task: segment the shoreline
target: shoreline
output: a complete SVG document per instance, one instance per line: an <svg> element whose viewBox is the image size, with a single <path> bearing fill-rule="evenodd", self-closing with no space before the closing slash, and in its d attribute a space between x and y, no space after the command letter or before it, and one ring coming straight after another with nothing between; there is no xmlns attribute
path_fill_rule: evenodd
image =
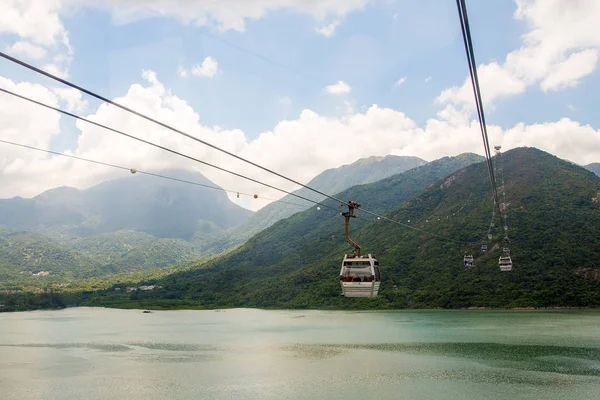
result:
<svg viewBox="0 0 600 400"><path fill-rule="evenodd" d="M600 307L553 306L551 307L519 307L509 308L475 307L453 308L404 308L388 309L366 308L362 309L350 308L311 308L257 307L241 307L237 306L227 307L202 307L186 306L165 308L160 306L156 307L149 305L142 307L114 307L99 305L80 305L75 306L13 310L3 310L0 307L0 314L5 313L42 311L56 311L79 308L96 308L122 310L133 310L148 313L156 311L181 311L185 310L194 311L203 311L224 312L228 310L237 310L242 309L272 311L330 311L353 312L378 312L401 311L411 312L436 311L545 311L568 310L600 310Z"/></svg>

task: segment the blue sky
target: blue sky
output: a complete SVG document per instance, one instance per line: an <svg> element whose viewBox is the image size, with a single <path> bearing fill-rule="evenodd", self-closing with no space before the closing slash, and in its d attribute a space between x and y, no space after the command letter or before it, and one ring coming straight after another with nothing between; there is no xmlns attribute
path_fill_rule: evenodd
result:
<svg viewBox="0 0 600 400"><path fill-rule="evenodd" d="M69 68L71 80L111 97L123 95L132 83L139 82L142 69L153 69L164 84L194 107L204 124L241 129L250 137L273 128L278 121L297 117L301 110L307 108L324 115L335 115L341 106L340 98L323 95L323 86L342 80L349 83L353 92L345 99L358 108L375 104L400 110L419 123L423 123L441 108L433 101L444 88L461 84L468 71L454 1L427 0L418 2L409 1L381 2L349 14L330 38L316 33L314 18L287 11L275 12L260 20L247 22L246 32L229 31L219 32L213 28L181 23L177 19L158 16L124 25L116 25L108 12L89 8L81 9L63 19L75 54ZM546 94L534 86L522 94L498 102L488 110L488 122L508 127L518 122L531 123L555 119L559 116L574 116L580 121L598 126L598 117L587 111L592 95L600 86L597 72L586 78L586 84L563 92ZM468 3L478 63L504 59L507 53L519 47L521 36L527 29L526 23L513 18L515 4L504 0ZM207 55L218 61L220 73L213 79L180 78L177 67L199 64ZM44 82L31 74L8 65L4 60L1 67L12 77ZM213 38L221 38L248 51L289 67L285 69ZM405 83L396 87L393 82L407 76ZM59 146L74 147L62 138ZM568 103L576 107L577 111L568 110Z"/></svg>
<svg viewBox="0 0 600 400"><path fill-rule="evenodd" d="M471 88L463 85L468 73L455 0L324 0L320 1L226 0L219 2L196 0L181 3L165 0L143 3L131 0L107 0L98 4L90 0L67 0L63 3L13 0L0 23L0 47L32 64L62 71L74 82L111 98L126 96L132 105L149 106L154 116L171 109L174 100L186 102L174 108L170 123L228 147L247 157L306 181L322 171L372 155L415 155L428 160L469 151L484 153L474 119ZM484 100L487 95L486 115L494 141L506 147L535 146L581 164L600 160L600 121L594 110L600 79L597 67L600 36L596 27L600 9L596 0L581 0L576 8L567 0L467 1ZM156 169L170 167L189 168L158 154L150 156L134 146L116 155L109 139L98 143L97 132L87 131L64 116L44 132L5 125L7 134L57 150ZM86 105L77 111L115 127L132 129L186 150L190 144L175 141L115 112L102 113L99 101L79 95ZM0 78L13 85L36 84L39 92L59 85L0 59ZM46 170L57 168L56 177L68 175L70 184L85 186L114 176L99 170L82 176L73 166L43 164L53 160L40 160L36 168ZM195 76L189 71L209 58L218 64L217 73L209 76ZM19 162L32 166L34 161L11 155L0 167L5 175ZM330 94L324 89L343 80L350 93ZM18 43L35 47L42 57L16 51ZM197 148L197 153L231 167L231 162ZM318 29L332 23L337 24L331 35L319 34ZM47 180L30 185L29 192L55 181ZM154 71L156 78L142 78L142 71ZM223 185L230 182L219 176L208 176ZM21 180L38 179L19 170ZM285 152L292 145L303 157ZM16 184L8 193L20 193L23 187ZM55 93L60 104L66 99Z"/></svg>

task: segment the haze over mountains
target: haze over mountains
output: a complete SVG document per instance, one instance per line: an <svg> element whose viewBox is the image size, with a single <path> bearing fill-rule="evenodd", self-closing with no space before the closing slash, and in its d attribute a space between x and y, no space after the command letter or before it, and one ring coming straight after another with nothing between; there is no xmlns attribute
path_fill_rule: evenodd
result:
<svg viewBox="0 0 600 400"><path fill-rule="evenodd" d="M0 224L16 230L35 230L50 231L54 229L76 236L87 236L126 229L139 231L158 237L189 239L195 233L202 222L208 222L222 229L237 225L250 216L251 212L231 202L224 192L157 178L145 175L138 175L105 182L86 190L64 187L49 190L31 199L16 198L0 200ZM165 171L166 175L207 185L216 186L200 174L183 171Z"/></svg>
<svg viewBox="0 0 600 400"><path fill-rule="evenodd" d="M600 163L593 163L586 165L585 168L599 176L600 176Z"/></svg>
<svg viewBox="0 0 600 400"><path fill-rule="evenodd" d="M307 208L312 204L292 197L301 207L280 203L274 203L260 210L255 218L254 213L231 202L225 192L139 174L100 184L86 190L64 187L49 190L31 199L16 198L0 200L0 237L6 244L4 253L0 255L0 265L9 265L13 275L23 270L28 271L51 270L70 277L78 278L166 266L199 258L226 250L242 243L256 233L280 219ZM424 160L413 157L388 156L362 159L352 164L325 171L309 183L316 188L327 192L377 180L425 164ZM164 171L165 175L205 185L217 186L199 174L183 171ZM299 193L309 198L319 198L304 188Z"/></svg>

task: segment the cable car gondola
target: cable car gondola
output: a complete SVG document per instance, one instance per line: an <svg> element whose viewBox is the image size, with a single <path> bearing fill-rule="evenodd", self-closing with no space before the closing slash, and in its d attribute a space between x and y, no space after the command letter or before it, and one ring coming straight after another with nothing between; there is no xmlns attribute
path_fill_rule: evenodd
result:
<svg viewBox="0 0 600 400"><path fill-rule="evenodd" d="M486 252L488 248L486 244L482 244L481 249L482 252Z"/></svg>
<svg viewBox="0 0 600 400"><path fill-rule="evenodd" d="M354 209L358 209L361 205L353 201L348 201L348 211L340 214L345 217L345 234L346 240L355 250L352 255L346 254L343 259L340 274L340 279L342 291L342 295L346 297L377 297L378 292L380 285L380 277L379 262L374 255L361 256L360 251L361 247L349 237L349 222L351 217L355 219Z"/></svg>
<svg viewBox="0 0 600 400"><path fill-rule="evenodd" d="M464 258L464 266L470 268L474 266L474 259L472 255L465 255Z"/></svg>
<svg viewBox="0 0 600 400"><path fill-rule="evenodd" d="M503 249L503 254L499 259L499 266L501 271L511 271L512 269L512 260L510 256L510 249L506 247L504 248Z"/></svg>
<svg viewBox="0 0 600 400"><path fill-rule="evenodd" d="M499 259L499 264L500 270L504 272L507 271L512 271L512 261L510 256L500 256Z"/></svg>

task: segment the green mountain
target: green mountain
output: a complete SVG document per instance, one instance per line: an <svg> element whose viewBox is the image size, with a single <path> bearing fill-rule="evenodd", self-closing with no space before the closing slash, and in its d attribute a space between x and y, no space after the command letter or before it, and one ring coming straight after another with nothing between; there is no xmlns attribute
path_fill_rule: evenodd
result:
<svg viewBox="0 0 600 400"><path fill-rule="evenodd" d="M0 226L0 284L19 282L33 284L43 281L56 281L55 277L66 278L81 278L91 274L100 267L98 262L75 251L63 247L57 243L40 234L29 232L15 232ZM32 275L40 272L49 272L48 277Z"/></svg>
<svg viewBox="0 0 600 400"><path fill-rule="evenodd" d="M235 205L221 192L143 175L138 175L107 182L82 191L66 186L47 191L32 199L17 198L0 201L0 222L26 237L26 231L35 233L28 236L31 243L40 238L39 252L47 264L59 264L61 260L52 258L59 250L86 260L76 277L90 277L149 269L187 262L237 246L265 226L298 210L277 209L279 202L261 210L261 217L239 226L252 213ZM418 158L389 156L383 158L371 157L337 169L326 171L313 180L321 189L371 180L426 163ZM181 171L167 171L166 175L203 184L215 185L200 175ZM55 267L50 276L32 282L42 284L73 277ZM4 273L12 277L10 282L32 283L22 278L19 268L11 267ZM6 258L0 261L11 265L13 259ZM27 268L25 264L19 262L18 267ZM71 269L77 273L76 262Z"/></svg>
<svg viewBox="0 0 600 400"><path fill-rule="evenodd" d="M307 306L320 304L324 301L323 294L312 289L304 291L313 281L328 293L324 300L338 299L339 295L339 284L337 280L341 259L348 246L344 245L343 220L339 215L339 205L326 201L334 209L324 208L319 210L315 207L280 221L257 235L236 251L182 274L175 274L160 283L166 288L160 292L145 292L139 295L141 299L163 297L169 299L178 299L206 306L300 306L299 296L309 298L317 295ZM383 213L395 207L434 183L454 172L484 158L470 153L454 157L445 157L422 166L377 182L353 187L337 195L344 199L354 199L360 201L364 207L374 212ZM385 230L391 227L364 214L352 223L359 238L363 235L361 230L372 226ZM112 300L123 302L123 298L94 298L84 304L106 304Z"/></svg>
<svg viewBox="0 0 600 400"><path fill-rule="evenodd" d="M584 166L585 168L599 176L600 176L600 163L592 163L585 166Z"/></svg>
<svg viewBox="0 0 600 400"><path fill-rule="evenodd" d="M52 189L32 199L19 198L0 200L0 222L26 237L28 232L36 233L28 236L30 243L40 238L39 253L48 265L59 264L61 260L52 258L59 250L86 260L77 277L88 277L143 270L192 261L211 254L219 253L238 245L265 226L298 210L279 210L276 203L261 211L262 217L240 226L252 213L233 204L222 192L142 175L137 175L104 183L83 191L67 187ZM383 158L371 157L337 169L326 171L313 180L321 189L349 185L355 182L368 181L426 163L418 158L389 156ZM166 171L167 175L202 184L215 185L200 175L182 171ZM40 284L67 279L74 276L55 269L49 276L32 282ZM12 278L10 282L30 283L16 266L3 271ZM4 265L13 265L13 259L5 255ZM27 268L22 262L14 265ZM77 271L74 263L71 270Z"/></svg>
<svg viewBox="0 0 600 400"><path fill-rule="evenodd" d="M43 286L53 283L67 283L73 280L164 267L201 258L201 254L189 243L180 239L164 239L133 231L123 231L83 238L70 238L72 246L67 246L36 232L14 231L0 226L0 288L17 285L28 286ZM40 271L43 276L36 276Z"/></svg>
<svg viewBox="0 0 600 400"><path fill-rule="evenodd" d="M203 254L196 245L185 239L210 235L238 225L253 213L231 202L224 192L143 175L137 175L100 184L86 190L62 187L49 190L31 199L0 199L0 224L6 227L0 233L0 240L14 245L0 250L0 283L18 282L40 284L74 278L90 277L166 266L201 258ZM216 186L201 175L183 171L166 171L167 176L207 185ZM50 270L50 275L32 281L24 271L37 270Z"/></svg>
<svg viewBox="0 0 600 400"><path fill-rule="evenodd" d="M372 157L360 159L351 164L326 170L310 181L307 185L325 193L338 193L353 186L370 183L425 165L427 162L417 157L399 156L389 155L385 157ZM226 231L220 232L213 232L209 235L198 235L191 240L206 254L216 254L238 246L256 234L277 222L294 214L310 208L314 204L287 194L280 201L274 202L261 209L241 224ZM315 201L322 201L324 197L306 188L301 188L293 193Z"/></svg>
<svg viewBox="0 0 600 400"><path fill-rule="evenodd" d="M341 259L350 249L343 241L343 220L336 213L313 208L281 221L257 235L235 252L160 281L164 290L138 295L133 302L129 297L91 297L86 304L109 304L121 306L172 306L179 305L212 307L241 306L380 308L405 307L456 307L600 306L600 246L596 243L600 235L600 179L589 171L536 149L520 148L503 154L511 252L515 268L510 272L500 272L497 263L503 245L501 227L496 223L492 230L493 238L486 253L480 251L481 242L487 231L492 209L488 173L484 163L471 165L439 180L442 174L428 173L432 183L425 191L422 171L432 167L432 163L413 171L372 184L355 187L340 194L340 198L357 200L367 209L378 212L389 209L388 216L420 230L409 229L401 225L375 220L358 211L365 219L353 221L352 237L362 245L365 252L379 255L382 272L382 289L377 299L349 299L340 297L338 277ZM465 270L462 260L464 247L475 256L475 268Z"/></svg>

